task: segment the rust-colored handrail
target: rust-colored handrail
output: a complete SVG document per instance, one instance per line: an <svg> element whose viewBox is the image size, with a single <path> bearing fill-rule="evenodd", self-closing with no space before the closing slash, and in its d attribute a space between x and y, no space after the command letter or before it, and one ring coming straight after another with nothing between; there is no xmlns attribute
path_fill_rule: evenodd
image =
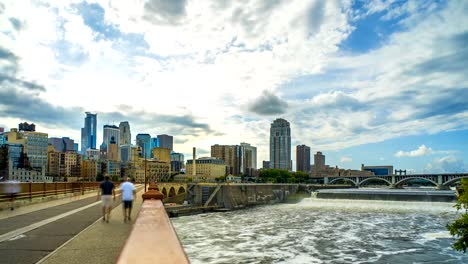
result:
<svg viewBox="0 0 468 264"><path fill-rule="evenodd" d="M17 185L19 192L15 193L14 194L15 199L24 199L29 198L29 200L38 197L50 196L62 194L73 193L75 191L79 192L79 189L82 188L82 195L86 191L98 190L99 186L99 182L73 183L58 182L52 183L8 183L2 182L0 185L0 203L2 202L11 201L12 194L4 191L8 185Z"/></svg>
<svg viewBox="0 0 468 264"><path fill-rule="evenodd" d="M154 185L149 187L149 191L142 195L143 203L132 230L126 242L117 262L118 264L135 263L148 263L181 264L190 263L186 255L174 229L165 210L164 205L162 202L163 196Z"/></svg>

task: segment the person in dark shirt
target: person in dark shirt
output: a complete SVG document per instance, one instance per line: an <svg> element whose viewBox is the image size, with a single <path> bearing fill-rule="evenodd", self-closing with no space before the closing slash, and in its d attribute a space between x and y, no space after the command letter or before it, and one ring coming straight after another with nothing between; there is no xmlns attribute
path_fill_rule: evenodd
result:
<svg viewBox="0 0 468 264"><path fill-rule="evenodd" d="M112 202L112 194L114 202L116 198L115 193L115 187L113 183L109 180L109 176L105 176L105 180L100 184L100 187L98 191L98 195L97 199L101 198L102 204L102 212L103 216L102 220L107 222L108 224L109 220Z"/></svg>

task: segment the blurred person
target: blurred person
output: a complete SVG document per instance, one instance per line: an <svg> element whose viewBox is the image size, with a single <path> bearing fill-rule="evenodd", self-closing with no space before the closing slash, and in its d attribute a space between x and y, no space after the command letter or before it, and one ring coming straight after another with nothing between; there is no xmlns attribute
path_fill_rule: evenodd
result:
<svg viewBox="0 0 468 264"><path fill-rule="evenodd" d="M124 222L129 221L131 221L131 213L133 205L133 202L136 197L136 190L134 184L128 180L128 177L125 177L125 181L121 184L120 188L122 193L122 202L123 206Z"/></svg>
<svg viewBox="0 0 468 264"><path fill-rule="evenodd" d="M115 193L115 186L110 180L109 176L105 176L105 180L100 184L100 188L98 190L98 195L97 199L101 198L102 204L102 213L103 217L102 220L108 223L109 221L112 202L112 194L114 202L116 198Z"/></svg>
<svg viewBox="0 0 468 264"><path fill-rule="evenodd" d="M16 197L20 191L20 186L19 182L15 181L8 181L3 184L4 189L3 191L9 198L10 196L10 209L13 210L14 210L14 208Z"/></svg>

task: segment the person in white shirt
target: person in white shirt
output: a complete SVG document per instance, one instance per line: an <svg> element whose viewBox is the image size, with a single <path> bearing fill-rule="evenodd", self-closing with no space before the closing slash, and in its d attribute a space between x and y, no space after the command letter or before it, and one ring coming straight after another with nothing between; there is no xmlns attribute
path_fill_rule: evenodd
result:
<svg viewBox="0 0 468 264"><path fill-rule="evenodd" d="M126 177L125 180L120 186L122 197L123 204L124 222L132 220L131 219L131 213L134 199L136 198L136 192L134 184L129 181L128 182L128 177Z"/></svg>

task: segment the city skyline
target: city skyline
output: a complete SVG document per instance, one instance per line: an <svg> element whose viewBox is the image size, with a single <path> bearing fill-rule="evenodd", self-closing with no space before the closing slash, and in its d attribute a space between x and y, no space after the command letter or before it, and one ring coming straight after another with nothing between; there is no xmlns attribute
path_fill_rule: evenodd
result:
<svg viewBox="0 0 468 264"><path fill-rule="evenodd" d="M192 147L196 147L200 156L209 156L209 147L215 144L228 145L247 142L257 147L257 166L269 158L268 127L275 118L283 118L291 123L291 146L304 144L311 147L311 155L321 150L326 156L328 165L359 170L361 162L367 165L394 165L395 169L406 169L412 172L466 171L468 164L468 80L466 73L468 30L468 3L464 1L310 1L229 3L181 1L172 1L160 6L160 2L133 2L133 4L104 1L91 2L37 1L32 2L2 1L0 22L0 127L14 128L21 122L32 122L51 137L68 137L80 143L85 111L97 113L97 148L101 142L103 125L129 121L133 135L146 132L153 136L165 134L174 136L174 150L190 158ZM292 148L292 168L296 167L295 152Z"/></svg>

